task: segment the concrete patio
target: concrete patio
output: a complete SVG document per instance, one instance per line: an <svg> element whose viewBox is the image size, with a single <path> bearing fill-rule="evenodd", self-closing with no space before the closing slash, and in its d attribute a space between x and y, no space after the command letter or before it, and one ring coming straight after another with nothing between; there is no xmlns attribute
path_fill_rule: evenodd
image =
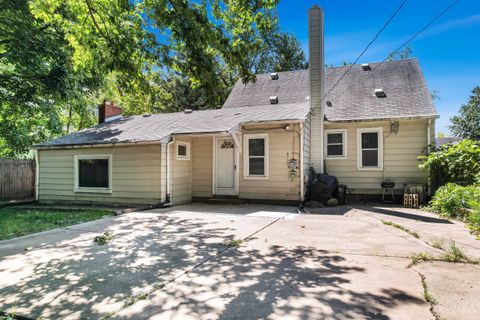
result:
<svg viewBox="0 0 480 320"><path fill-rule="evenodd" d="M13 307L18 314L34 318L91 319L109 317L119 319L234 319L238 318L305 319L433 319L437 316L449 319L474 319L480 311L476 298L480 293L478 282L479 266L438 262L420 264L409 268L411 254L426 251L436 254L442 253L427 243L433 239L443 239L446 244L452 240L472 257L480 257L480 242L470 235L462 224L443 220L418 210L389 207L353 206L322 210L320 214L298 215L295 207L248 205L236 206L220 205L190 204L172 208L131 213L6 241L0 242L0 309L9 311ZM115 239L103 247L93 243L93 238L106 230L112 231ZM439 301L430 312L431 305L425 301L420 274L424 276L430 292ZM381 220L393 221L419 233L419 239L393 227L384 225ZM239 248L227 248L226 244L233 239L244 239Z"/></svg>

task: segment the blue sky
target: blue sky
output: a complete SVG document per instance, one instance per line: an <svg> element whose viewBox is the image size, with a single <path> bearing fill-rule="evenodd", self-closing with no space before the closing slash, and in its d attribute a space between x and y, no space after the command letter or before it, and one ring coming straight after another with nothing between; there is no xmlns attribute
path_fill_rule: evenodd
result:
<svg viewBox="0 0 480 320"><path fill-rule="evenodd" d="M457 112L460 105L466 102L474 86L480 86L480 0L462 0L426 31L411 42L412 56L418 59L424 73L430 91L438 90L440 99L434 102L441 117L437 122L437 132L448 133L449 118ZM308 53L308 38L307 11L314 3L324 8L325 16L325 60L327 64L339 65L344 61L354 61L367 44L400 4L403 0L280 0L278 11L281 28L285 31L294 33L302 44L306 53ZM398 14L359 62L359 63L380 61L426 24L454 0L409 0Z"/></svg>

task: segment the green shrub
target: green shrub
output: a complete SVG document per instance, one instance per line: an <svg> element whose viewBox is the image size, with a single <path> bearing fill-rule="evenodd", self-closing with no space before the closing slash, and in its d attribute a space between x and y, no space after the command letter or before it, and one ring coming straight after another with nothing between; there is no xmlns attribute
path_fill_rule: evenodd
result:
<svg viewBox="0 0 480 320"><path fill-rule="evenodd" d="M478 235L480 234L480 185L464 186L449 183L444 186L440 187L437 191L426 209L440 214L446 217L460 219L468 223L471 232Z"/></svg>
<svg viewBox="0 0 480 320"><path fill-rule="evenodd" d="M453 218L463 217L467 214L468 216L468 210L465 209L473 210L480 205L480 186L462 186L451 183L448 183L437 190L428 207L429 210Z"/></svg>
<svg viewBox="0 0 480 320"><path fill-rule="evenodd" d="M447 183L453 183L465 186L480 182L480 141L476 141L465 139L456 144L447 144L440 147L426 156L420 157L421 162L420 167L427 169L429 172L434 190Z"/></svg>

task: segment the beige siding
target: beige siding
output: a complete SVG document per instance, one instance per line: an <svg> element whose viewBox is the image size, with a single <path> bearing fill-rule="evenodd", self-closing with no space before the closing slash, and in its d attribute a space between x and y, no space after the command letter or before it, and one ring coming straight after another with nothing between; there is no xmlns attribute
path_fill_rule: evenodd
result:
<svg viewBox="0 0 480 320"><path fill-rule="evenodd" d="M192 197L212 197L212 181L213 159L213 137L192 138Z"/></svg>
<svg viewBox="0 0 480 320"><path fill-rule="evenodd" d="M170 162L171 166L170 170L171 176L170 185L171 187L172 203L176 204L183 203L191 201L192 193L192 174L191 176L192 168L192 143L191 139L187 138L176 138L175 143L171 144L170 157L171 161ZM177 142L181 141L190 143L190 160L182 160L178 159L176 154L177 150Z"/></svg>
<svg viewBox="0 0 480 320"><path fill-rule="evenodd" d="M325 124L325 129L347 129L347 159L328 159L325 161L326 165L326 171L330 174L336 176L341 184L345 184L351 189L353 194L381 193L381 189L380 185L383 180L389 179L395 182L397 192L403 189L403 183L427 183L427 176L426 172L418 167L418 156L425 154L427 143L427 120L408 120L400 121L400 126L398 134L390 133L390 122L373 122ZM383 127L384 147L384 155L383 170L374 171L360 170L357 169L357 129L362 128L376 128Z"/></svg>
<svg viewBox="0 0 480 320"><path fill-rule="evenodd" d="M161 186L161 148L159 144L146 146L124 146L70 149L58 150L39 150L39 201L43 202L62 201L108 203L151 204L160 202L162 197ZM94 193L74 192L74 155L112 154L112 193Z"/></svg>
<svg viewBox="0 0 480 320"><path fill-rule="evenodd" d="M240 164L239 197L249 199L293 200L300 200L300 179L299 175L292 181L288 178L289 171L287 164L287 153L291 159L293 151L298 153L294 156L299 160L298 152L300 148L299 125L289 126L297 132L276 130L248 131L248 133L267 133L269 138L269 176L268 180L252 180L244 178L244 157L242 153L240 156Z"/></svg>

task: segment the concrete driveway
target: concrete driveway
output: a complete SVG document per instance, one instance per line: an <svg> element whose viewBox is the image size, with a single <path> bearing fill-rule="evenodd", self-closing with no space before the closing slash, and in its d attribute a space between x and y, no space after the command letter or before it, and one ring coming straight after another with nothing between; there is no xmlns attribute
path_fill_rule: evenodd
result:
<svg viewBox="0 0 480 320"><path fill-rule="evenodd" d="M480 293L478 283L479 267L474 265L434 262L409 267L411 254L426 251L436 254L443 252L427 244L434 239L443 238L446 244L452 239L471 256L480 256L480 244L460 223L452 223L417 210L363 206L321 210L321 214L298 215L295 207L247 205L235 206L191 204L167 209L137 212L11 240L0 242L0 309L35 318L90 319L102 318L131 319L407 319L475 319L480 311L476 298ZM115 237L110 244L103 246L93 244L93 238L106 230L112 231ZM418 232L420 240L396 228L382 224L381 220L393 221ZM432 305L425 301L421 275L438 304ZM239 248L225 246L233 239L244 239Z"/></svg>

